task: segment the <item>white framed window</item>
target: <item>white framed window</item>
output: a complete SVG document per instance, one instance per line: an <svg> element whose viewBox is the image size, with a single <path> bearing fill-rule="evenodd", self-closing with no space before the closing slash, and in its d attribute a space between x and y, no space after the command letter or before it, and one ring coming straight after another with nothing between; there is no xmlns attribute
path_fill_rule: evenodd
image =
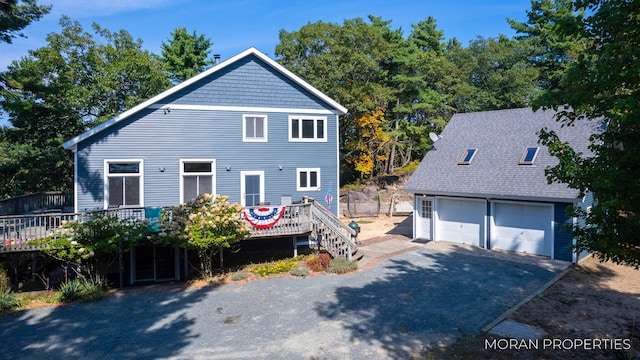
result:
<svg viewBox="0 0 640 360"><path fill-rule="evenodd" d="M185 203L194 200L199 195L207 193L211 194L215 194L216 187L215 180L215 159L180 159L180 203Z"/></svg>
<svg viewBox="0 0 640 360"><path fill-rule="evenodd" d="M297 178L296 182L297 186L297 191L315 191L320 190L320 168L299 168L296 170Z"/></svg>
<svg viewBox="0 0 640 360"><path fill-rule="evenodd" d="M240 181L241 191L241 206L255 206L264 202L264 171L241 171L240 175L241 177Z"/></svg>
<svg viewBox="0 0 640 360"><path fill-rule="evenodd" d="M131 207L140 207L144 206L143 197L144 190L143 189L143 174L144 164L142 159L126 159L120 160L117 159L113 160L104 160L104 208Z"/></svg>
<svg viewBox="0 0 640 360"><path fill-rule="evenodd" d="M327 117L301 116L289 116L289 141L306 142L327 142Z"/></svg>
<svg viewBox="0 0 640 360"><path fill-rule="evenodd" d="M519 163L521 165L533 165L537 156L539 149L539 147L529 147L531 148L526 148L523 154Z"/></svg>
<svg viewBox="0 0 640 360"><path fill-rule="evenodd" d="M477 149L467 149L466 151L461 158L458 164L461 165L469 165L473 159L477 151Z"/></svg>
<svg viewBox="0 0 640 360"><path fill-rule="evenodd" d="M243 115L243 142L268 142L268 120L266 115Z"/></svg>

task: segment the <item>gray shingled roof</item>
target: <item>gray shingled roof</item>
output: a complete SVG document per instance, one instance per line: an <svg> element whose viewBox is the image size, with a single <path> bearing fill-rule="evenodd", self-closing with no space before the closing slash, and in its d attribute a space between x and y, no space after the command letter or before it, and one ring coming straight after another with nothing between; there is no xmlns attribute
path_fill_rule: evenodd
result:
<svg viewBox="0 0 640 360"><path fill-rule="evenodd" d="M554 119L555 111L534 111L528 108L515 109L461 114L455 114L442 133L442 137L427 154L418 168L405 185L404 190L426 194L508 199L558 201L578 202L578 191L559 183L548 184L544 172L545 168L557 164L557 159L549 155L547 148L538 144L538 131L545 127L555 130L562 141L567 141L578 151L589 155L588 138L602 126L599 121L579 121L570 127L563 127ZM540 147L536 160L534 165L518 165L526 147ZM470 165L457 165L467 149L478 149Z"/></svg>

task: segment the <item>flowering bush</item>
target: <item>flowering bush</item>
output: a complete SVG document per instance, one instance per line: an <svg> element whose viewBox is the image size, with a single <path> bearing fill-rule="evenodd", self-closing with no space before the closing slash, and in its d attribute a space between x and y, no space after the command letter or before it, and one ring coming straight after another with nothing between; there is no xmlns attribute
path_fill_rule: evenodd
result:
<svg viewBox="0 0 640 360"><path fill-rule="evenodd" d="M191 202L168 209L163 212L160 222L161 231L158 237L158 242L183 247L195 249L199 257L201 274L205 277L213 277L213 256L216 252L220 252L222 265L222 249L231 247L235 243L249 237L250 230L247 223L241 218L242 208L241 204L232 204L228 202L228 197L208 194L203 194Z"/></svg>
<svg viewBox="0 0 640 360"><path fill-rule="evenodd" d="M288 272L297 266L297 263L292 261L281 261L274 264L270 264L260 266L251 270L254 273L264 276L281 273Z"/></svg>
<svg viewBox="0 0 640 360"><path fill-rule="evenodd" d="M63 222L58 231L41 240L42 251L63 262L66 270L71 264L79 276L89 275L93 277L99 274L104 275L104 271L116 260L119 249L126 251L135 246L142 238L146 231L148 224L147 220L120 219L116 216L108 216L95 211L83 221Z"/></svg>

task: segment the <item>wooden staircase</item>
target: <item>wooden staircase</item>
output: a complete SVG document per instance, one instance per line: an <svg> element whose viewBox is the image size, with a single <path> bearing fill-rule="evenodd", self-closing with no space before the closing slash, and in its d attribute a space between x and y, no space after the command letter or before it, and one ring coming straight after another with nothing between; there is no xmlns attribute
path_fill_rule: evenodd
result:
<svg viewBox="0 0 640 360"><path fill-rule="evenodd" d="M320 245L334 257L343 257L351 261L357 250L357 235L356 231L345 224L337 217L325 209L314 200L310 200L310 220L312 227L310 237L317 241Z"/></svg>

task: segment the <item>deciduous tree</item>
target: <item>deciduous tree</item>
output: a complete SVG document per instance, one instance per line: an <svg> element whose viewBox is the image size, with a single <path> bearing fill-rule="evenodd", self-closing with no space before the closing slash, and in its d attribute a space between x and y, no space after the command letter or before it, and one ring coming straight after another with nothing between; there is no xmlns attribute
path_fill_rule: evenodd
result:
<svg viewBox="0 0 640 360"><path fill-rule="evenodd" d="M638 162L640 154L640 2L620 0L582 0L573 2L574 9L587 8L590 15L555 29L563 36L586 39L587 48L569 66L558 87L547 92L541 98L540 103L543 107L558 109L560 113L558 120L569 126L576 121L595 121L600 118L606 120L606 130L592 135L590 149L593 154L580 154L553 132L544 131L541 136L541 142L549 147L551 154L558 158L560 164L546 170L549 181L565 182L569 187L593 194L594 204L589 210L575 209L575 214L581 219L573 229L577 250L593 252L600 259L640 267L640 169Z"/></svg>
<svg viewBox="0 0 640 360"><path fill-rule="evenodd" d="M0 197L18 195L29 192L72 189L73 177L72 154L61 147L65 141L168 88L170 84L156 59L147 51L142 49L142 41L133 39L125 30L113 33L94 24L93 34L83 30L79 23L63 16L61 20L62 32L47 35L48 46L29 51L29 55L9 65L8 70L0 75L6 82L7 87L0 90L0 106L8 115L12 126L2 128L0 132L0 187Z"/></svg>

